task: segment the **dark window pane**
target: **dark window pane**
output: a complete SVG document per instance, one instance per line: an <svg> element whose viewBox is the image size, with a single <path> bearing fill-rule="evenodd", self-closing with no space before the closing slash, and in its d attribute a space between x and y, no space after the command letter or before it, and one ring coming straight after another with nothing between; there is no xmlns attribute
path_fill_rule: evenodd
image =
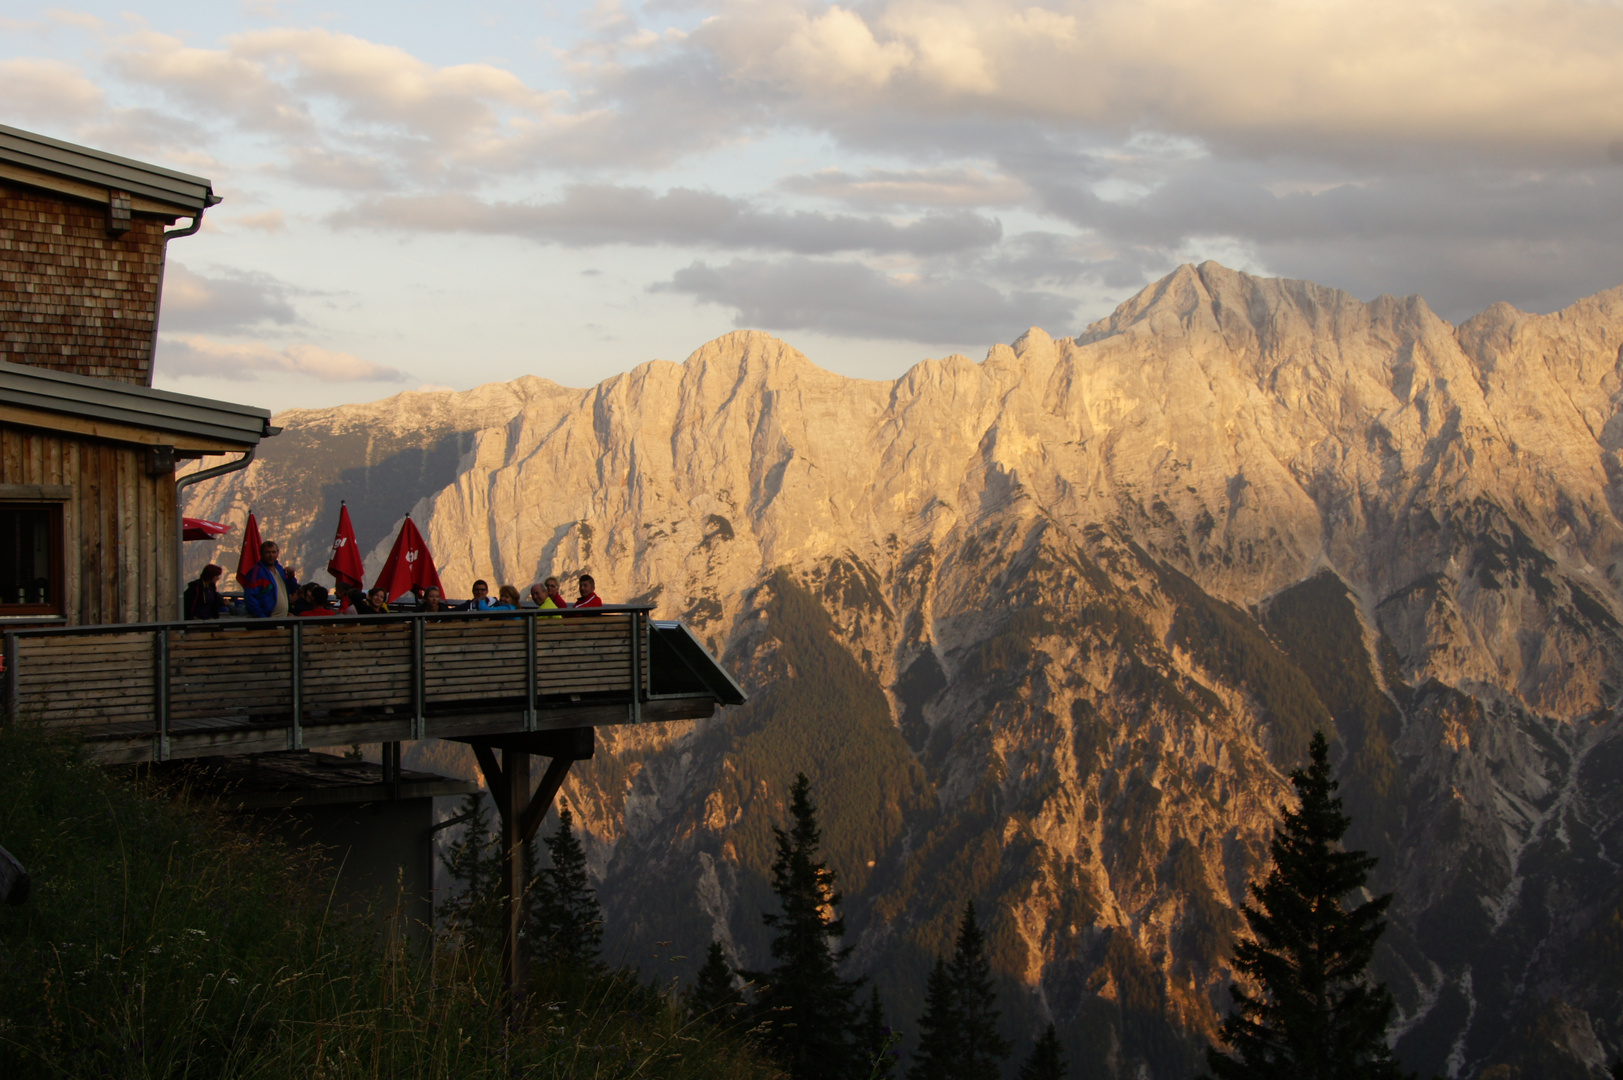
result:
<svg viewBox="0 0 1623 1080"><path fill-rule="evenodd" d="M0 604L53 604L57 601L55 584L51 580L51 527L56 508L39 506L0 506Z"/></svg>

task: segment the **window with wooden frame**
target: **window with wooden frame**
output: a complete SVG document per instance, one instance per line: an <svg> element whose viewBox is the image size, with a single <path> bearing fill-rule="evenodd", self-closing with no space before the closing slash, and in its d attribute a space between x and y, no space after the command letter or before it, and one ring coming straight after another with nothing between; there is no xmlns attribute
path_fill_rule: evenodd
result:
<svg viewBox="0 0 1623 1080"><path fill-rule="evenodd" d="M65 582L62 551L63 507L59 502L0 502L0 616L61 616L64 612Z"/></svg>

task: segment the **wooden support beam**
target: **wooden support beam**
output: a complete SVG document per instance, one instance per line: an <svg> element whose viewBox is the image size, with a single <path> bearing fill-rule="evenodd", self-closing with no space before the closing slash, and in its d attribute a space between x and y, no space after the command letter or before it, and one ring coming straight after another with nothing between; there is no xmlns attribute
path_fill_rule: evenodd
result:
<svg viewBox="0 0 1623 1080"><path fill-rule="evenodd" d="M550 809L574 759L566 757L555 757L551 761L533 797L521 818L521 844L528 844L534 837L544 816Z"/></svg>
<svg viewBox="0 0 1623 1080"><path fill-rule="evenodd" d="M502 976L511 1008L516 1008L523 998L526 984L526 958L519 947L525 907L524 850L533 840L544 817L551 808L573 762L591 758L595 750L595 729L584 728L538 733L522 733L469 740L498 811L502 826L502 892L504 900L502 946ZM531 748L552 759L533 795L529 784ZM499 762L494 749L502 749Z"/></svg>
<svg viewBox="0 0 1623 1080"><path fill-rule="evenodd" d="M496 804L499 815L505 818L508 814L505 798L505 782L502 769L490 747L476 742L473 746L477 761L486 781L486 786Z"/></svg>
<svg viewBox="0 0 1623 1080"><path fill-rule="evenodd" d="M502 816L502 885L504 898L502 974L510 1007L515 1009L521 1004L526 988L526 959L520 946L527 883L524 873L524 839L522 834L530 799L530 755L526 752L503 750L502 771L504 780L506 812Z"/></svg>

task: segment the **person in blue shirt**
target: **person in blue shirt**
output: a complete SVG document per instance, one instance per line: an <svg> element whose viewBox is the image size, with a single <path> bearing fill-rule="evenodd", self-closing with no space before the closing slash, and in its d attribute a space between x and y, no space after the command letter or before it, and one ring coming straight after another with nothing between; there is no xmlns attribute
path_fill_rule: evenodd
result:
<svg viewBox="0 0 1623 1080"><path fill-rule="evenodd" d="M291 602L299 587L295 574L279 563L279 546L273 541L264 541L260 546L260 561L253 566L244 579L244 605L247 616L261 618L290 616Z"/></svg>

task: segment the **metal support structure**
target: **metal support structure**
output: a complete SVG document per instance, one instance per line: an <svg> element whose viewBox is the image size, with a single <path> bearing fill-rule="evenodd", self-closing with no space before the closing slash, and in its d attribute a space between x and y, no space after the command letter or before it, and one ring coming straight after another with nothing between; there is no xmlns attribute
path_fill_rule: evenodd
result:
<svg viewBox="0 0 1623 1080"><path fill-rule="evenodd" d="M632 724L641 723L643 698L642 661L642 637L640 632L642 625L641 613L633 612L630 619L631 649L631 664L632 690L629 719Z"/></svg>
<svg viewBox="0 0 1623 1080"><path fill-rule="evenodd" d="M398 740L382 744L382 779L389 788L389 800L400 801L402 789L401 744Z"/></svg>
<svg viewBox="0 0 1623 1080"><path fill-rule="evenodd" d="M524 731L533 732L537 725L537 711L536 704L538 688L537 681L537 649L536 628L538 616L532 615L526 618L526 700L524 714Z"/></svg>
<svg viewBox="0 0 1623 1080"><path fill-rule="evenodd" d="M154 639L154 694L158 732L153 760L160 761L168 760L170 753L169 737L170 689L169 656L170 628L161 628Z"/></svg>
<svg viewBox="0 0 1623 1080"><path fill-rule="evenodd" d="M3 699L0 703L8 719L16 720L19 704L19 675L18 671L20 659L18 648L18 639L16 633L5 633L4 638L5 678Z"/></svg>
<svg viewBox="0 0 1623 1080"><path fill-rule="evenodd" d="M425 622L421 619L412 619L411 624L412 654L411 677L411 693L413 713L412 724L412 739L419 740L425 738L426 727L425 706L426 689L425 678Z"/></svg>
<svg viewBox="0 0 1623 1080"><path fill-rule="evenodd" d="M301 653L302 649L302 625L296 621L289 625L291 658L291 725L289 733L289 750L303 750L302 712L303 708Z"/></svg>

